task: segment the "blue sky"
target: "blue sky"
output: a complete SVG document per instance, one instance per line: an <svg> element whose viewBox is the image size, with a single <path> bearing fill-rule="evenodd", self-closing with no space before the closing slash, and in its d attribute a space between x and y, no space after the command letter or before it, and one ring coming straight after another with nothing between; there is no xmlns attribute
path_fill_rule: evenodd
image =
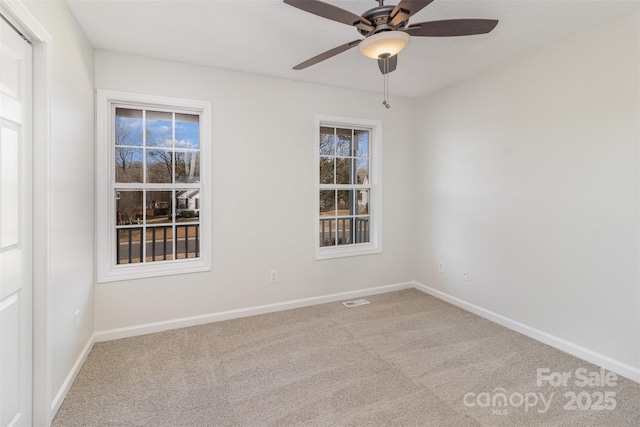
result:
<svg viewBox="0 0 640 427"><path fill-rule="evenodd" d="M199 123L194 123L177 121L175 124L175 148L192 149L200 149L199 132ZM164 147L173 147L171 121L165 120L147 120L146 127L151 134L150 138L147 141L147 146ZM126 141L123 141L124 145L138 146L142 146L142 130L143 122L141 118L116 116L116 127L124 128L128 130L128 137Z"/></svg>

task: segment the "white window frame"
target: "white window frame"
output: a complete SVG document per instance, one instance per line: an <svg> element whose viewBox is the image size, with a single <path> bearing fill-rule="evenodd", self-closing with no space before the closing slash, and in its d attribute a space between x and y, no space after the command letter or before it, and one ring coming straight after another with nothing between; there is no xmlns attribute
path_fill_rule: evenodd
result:
<svg viewBox="0 0 640 427"><path fill-rule="evenodd" d="M315 114L314 146L314 178L315 190L314 194L315 250L315 259L319 260L382 253L382 234L381 230L382 218L382 161L381 157L382 149L382 121L378 120ZM320 127L340 127L356 129L366 129L370 131L369 164L369 183L370 187L369 202L369 232L370 242L331 246L320 246L320 210L319 193L321 189L320 180Z"/></svg>
<svg viewBox="0 0 640 427"><path fill-rule="evenodd" d="M199 272L211 270L211 213L212 209L211 172L211 103L206 101L183 99L105 90L97 90L96 155L96 282L106 282ZM116 208L113 194L115 183L114 127L115 120L114 113L116 105L120 107L151 109L165 109L200 115L200 180L202 197L200 204L199 237L200 235L199 258L193 258L126 264L116 264Z"/></svg>

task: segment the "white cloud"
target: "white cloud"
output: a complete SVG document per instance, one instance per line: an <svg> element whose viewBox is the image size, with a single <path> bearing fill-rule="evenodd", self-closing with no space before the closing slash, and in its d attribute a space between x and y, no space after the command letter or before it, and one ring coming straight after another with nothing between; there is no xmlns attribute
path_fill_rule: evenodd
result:
<svg viewBox="0 0 640 427"><path fill-rule="evenodd" d="M197 149L198 147L196 143L192 140L176 140L175 143L175 147L178 148L182 148Z"/></svg>

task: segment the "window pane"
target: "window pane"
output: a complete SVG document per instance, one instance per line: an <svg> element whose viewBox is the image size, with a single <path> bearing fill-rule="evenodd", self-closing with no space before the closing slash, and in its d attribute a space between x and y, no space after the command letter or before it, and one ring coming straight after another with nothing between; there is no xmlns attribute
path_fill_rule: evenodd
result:
<svg viewBox="0 0 640 427"><path fill-rule="evenodd" d="M353 204L352 197L352 190L337 190L337 210L338 208L337 215L340 216L345 216L353 214L352 209Z"/></svg>
<svg viewBox="0 0 640 427"><path fill-rule="evenodd" d="M319 220L319 238L320 246L328 246L335 245L335 224L336 220L332 218L327 218Z"/></svg>
<svg viewBox="0 0 640 427"><path fill-rule="evenodd" d="M176 226L176 259L194 258L199 257L199 244L200 246L199 226L197 223L192 225L180 225Z"/></svg>
<svg viewBox="0 0 640 427"><path fill-rule="evenodd" d="M358 214L361 215L365 215L369 214L369 190L364 189L366 190L361 190L357 191L358 195L357 203L358 209Z"/></svg>
<svg viewBox="0 0 640 427"><path fill-rule="evenodd" d="M337 139L336 144L336 155L341 156L352 156L352 129L336 129L336 135Z"/></svg>
<svg viewBox="0 0 640 427"><path fill-rule="evenodd" d="M172 223L172 191L147 191L146 200L146 224Z"/></svg>
<svg viewBox="0 0 640 427"><path fill-rule="evenodd" d="M369 131L358 130L354 130L354 155L358 157L369 157Z"/></svg>
<svg viewBox="0 0 640 427"><path fill-rule="evenodd" d="M172 152L168 150L158 149L147 150L147 156L146 160L147 166L147 183L172 183L172 169L173 163L172 156Z"/></svg>
<svg viewBox="0 0 640 427"><path fill-rule="evenodd" d="M116 254L117 264L137 263L142 262L142 248L141 241L142 227L131 228L117 229L116 236L117 243Z"/></svg>
<svg viewBox="0 0 640 427"><path fill-rule="evenodd" d="M200 181L200 154L196 151L190 151L186 152L175 152L176 172L175 170L176 178L176 182L187 183L196 183Z"/></svg>
<svg viewBox="0 0 640 427"><path fill-rule="evenodd" d="M115 174L116 182L133 183L139 183L143 182L143 149L124 147L115 147Z"/></svg>
<svg viewBox="0 0 640 427"><path fill-rule="evenodd" d="M335 199L335 190L321 190L319 195L320 199L319 203L320 207L320 216L336 216Z"/></svg>
<svg viewBox="0 0 640 427"><path fill-rule="evenodd" d="M175 148L181 148L200 149L200 139L199 116L197 115L183 114L175 113Z"/></svg>
<svg viewBox="0 0 640 427"><path fill-rule="evenodd" d="M201 194L199 189L178 189L176 192L176 222L197 222L199 218L199 202Z"/></svg>
<svg viewBox="0 0 640 427"><path fill-rule="evenodd" d="M338 218L337 221L338 228L337 231L337 244L340 245L351 244L352 242L351 235L351 231L352 227L351 226L353 218Z"/></svg>
<svg viewBox="0 0 640 427"><path fill-rule="evenodd" d="M336 158L336 184L350 184L351 174L351 169L352 159L348 158Z"/></svg>
<svg viewBox="0 0 640 427"><path fill-rule="evenodd" d="M143 192L141 191L116 190L115 194L116 200L117 225L141 224L143 216Z"/></svg>
<svg viewBox="0 0 640 427"><path fill-rule="evenodd" d="M146 145L149 146L172 147L173 136L172 123L172 113L167 112L147 111L146 114Z"/></svg>
<svg viewBox="0 0 640 427"><path fill-rule="evenodd" d="M116 108L115 129L115 145L141 146L143 145L142 134L142 110L127 109L121 108Z"/></svg>
<svg viewBox="0 0 640 427"><path fill-rule="evenodd" d="M369 176L368 178L369 170L369 163L368 159L364 158L355 160L356 168L356 184L362 184L369 185Z"/></svg>
<svg viewBox="0 0 640 427"><path fill-rule="evenodd" d="M370 222L368 217L355 217L355 229L354 231L355 243L370 243L370 230L369 226Z"/></svg>
<svg viewBox="0 0 640 427"><path fill-rule="evenodd" d="M320 129L320 134L319 149L320 155L335 156L335 147L334 128L322 127Z"/></svg>
<svg viewBox="0 0 640 427"><path fill-rule="evenodd" d="M174 259L173 254L173 226L161 226L159 227L148 227L146 233L146 262L169 260Z"/></svg>
<svg viewBox="0 0 640 427"><path fill-rule="evenodd" d="M320 157L320 184L334 184L334 157Z"/></svg>

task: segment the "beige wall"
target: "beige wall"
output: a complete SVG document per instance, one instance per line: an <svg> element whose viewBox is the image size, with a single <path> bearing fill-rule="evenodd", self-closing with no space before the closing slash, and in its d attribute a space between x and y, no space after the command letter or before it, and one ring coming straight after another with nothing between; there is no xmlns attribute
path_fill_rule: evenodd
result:
<svg viewBox="0 0 640 427"><path fill-rule="evenodd" d="M640 368L639 215L639 29L637 16L574 37L475 78L426 97L419 104L415 163L417 188L413 196L420 226L415 236L417 281L437 290L635 368ZM461 280L461 268L468 268L469 281ZM446 273L437 273L440 259L446 263Z"/></svg>

